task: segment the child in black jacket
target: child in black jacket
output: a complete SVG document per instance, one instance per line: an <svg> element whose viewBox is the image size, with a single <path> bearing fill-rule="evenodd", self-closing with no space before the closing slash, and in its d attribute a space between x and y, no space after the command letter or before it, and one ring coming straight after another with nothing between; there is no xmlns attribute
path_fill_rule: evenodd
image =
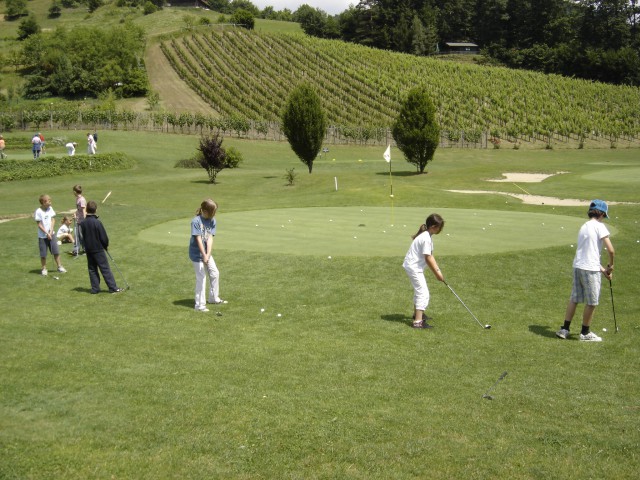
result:
<svg viewBox="0 0 640 480"><path fill-rule="evenodd" d="M88 201L86 208L87 215L84 221L78 225L82 233L87 260L89 276L91 285L91 293L96 294L100 292L100 277L97 270L99 270L103 277L109 289L110 293L117 293L124 290L119 288L110 269L106 253L109 245L109 238L103 225L99 220L96 214L97 209L97 205L95 201Z"/></svg>

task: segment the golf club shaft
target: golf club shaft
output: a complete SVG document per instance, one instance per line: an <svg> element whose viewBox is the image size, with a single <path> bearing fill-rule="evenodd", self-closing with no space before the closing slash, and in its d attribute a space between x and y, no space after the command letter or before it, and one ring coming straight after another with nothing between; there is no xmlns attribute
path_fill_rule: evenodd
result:
<svg viewBox="0 0 640 480"><path fill-rule="evenodd" d="M471 315L482 328L486 328L485 327L476 317L471 311L457 294L448 283L444 282L451 291L460 302Z"/></svg>
<svg viewBox="0 0 640 480"><path fill-rule="evenodd" d="M614 299L613 295L612 282L610 278L609 280L610 286L610 290L612 306L612 310L613 314L614 322L615 333L619 332L618 331L616 316L615 312Z"/></svg>
<svg viewBox="0 0 640 480"><path fill-rule="evenodd" d="M126 279L123 274L119 268L117 264L107 249L106 251L113 264L119 273L123 280L128 290L130 288L128 283L126 280Z"/></svg>
<svg viewBox="0 0 640 480"><path fill-rule="evenodd" d="M507 371L506 371L504 372L503 372L494 384L487 390L483 396L487 396L492 389L502 380L506 377L507 373Z"/></svg>

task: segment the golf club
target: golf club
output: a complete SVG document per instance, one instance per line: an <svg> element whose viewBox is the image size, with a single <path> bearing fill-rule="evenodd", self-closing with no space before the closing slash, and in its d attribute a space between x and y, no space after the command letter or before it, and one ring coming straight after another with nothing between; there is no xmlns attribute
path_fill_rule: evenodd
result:
<svg viewBox="0 0 640 480"><path fill-rule="evenodd" d="M615 333L618 333L619 329L618 328L616 319L614 302L612 285L612 281L610 280L609 279L611 298L612 305L613 317L614 321Z"/></svg>
<svg viewBox="0 0 640 480"><path fill-rule="evenodd" d="M504 371L500 376L496 382L483 394L482 398L485 398L489 400L493 400L493 396L489 395L489 392L502 380L506 377L508 371Z"/></svg>
<svg viewBox="0 0 640 480"><path fill-rule="evenodd" d="M490 329L491 325L487 324L483 325L476 317L471 311L457 294L447 282L444 282L445 284L451 291L455 296L471 315L482 328L486 329Z"/></svg>
<svg viewBox="0 0 640 480"><path fill-rule="evenodd" d="M110 191L109 191L104 198L101 203L104 204L107 199L108 199L112 192Z"/></svg>
<svg viewBox="0 0 640 480"><path fill-rule="evenodd" d="M122 272L119 268L117 264L108 250L106 250L107 254L109 257L111 261L119 273L123 280L126 286L127 290L131 289L130 288L130 286L126 280Z"/></svg>

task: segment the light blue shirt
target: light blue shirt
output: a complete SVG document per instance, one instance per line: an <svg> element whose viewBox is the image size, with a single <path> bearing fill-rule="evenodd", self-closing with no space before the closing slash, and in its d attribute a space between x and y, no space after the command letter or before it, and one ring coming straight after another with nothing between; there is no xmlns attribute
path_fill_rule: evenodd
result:
<svg viewBox="0 0 640 480"><path fill-rule="evenodd" d="M216 229L216 222L214 218L210 219L205 219L200 215L196 215L191 222L191 233L189 247L189 258L194 262L202 261L201 253L196 240L196 236L200 236L204 245L206 245L206 242L210 235L215 237Z"/></svg>

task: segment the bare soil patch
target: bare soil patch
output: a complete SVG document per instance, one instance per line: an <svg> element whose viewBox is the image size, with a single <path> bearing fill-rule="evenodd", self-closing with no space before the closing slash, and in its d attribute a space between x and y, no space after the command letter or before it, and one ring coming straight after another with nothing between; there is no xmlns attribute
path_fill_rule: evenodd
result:
<svg viewBox="0 0 640 480"><path fill-rule="evenodd" d="M206 115L214 115L217 113L185 83L172 68L162 52L158 43L151 43L148 47L145 54L145 63L151 88L159 94L160 98L160 105L168 111L179 112L200 113Z"/></svg>

